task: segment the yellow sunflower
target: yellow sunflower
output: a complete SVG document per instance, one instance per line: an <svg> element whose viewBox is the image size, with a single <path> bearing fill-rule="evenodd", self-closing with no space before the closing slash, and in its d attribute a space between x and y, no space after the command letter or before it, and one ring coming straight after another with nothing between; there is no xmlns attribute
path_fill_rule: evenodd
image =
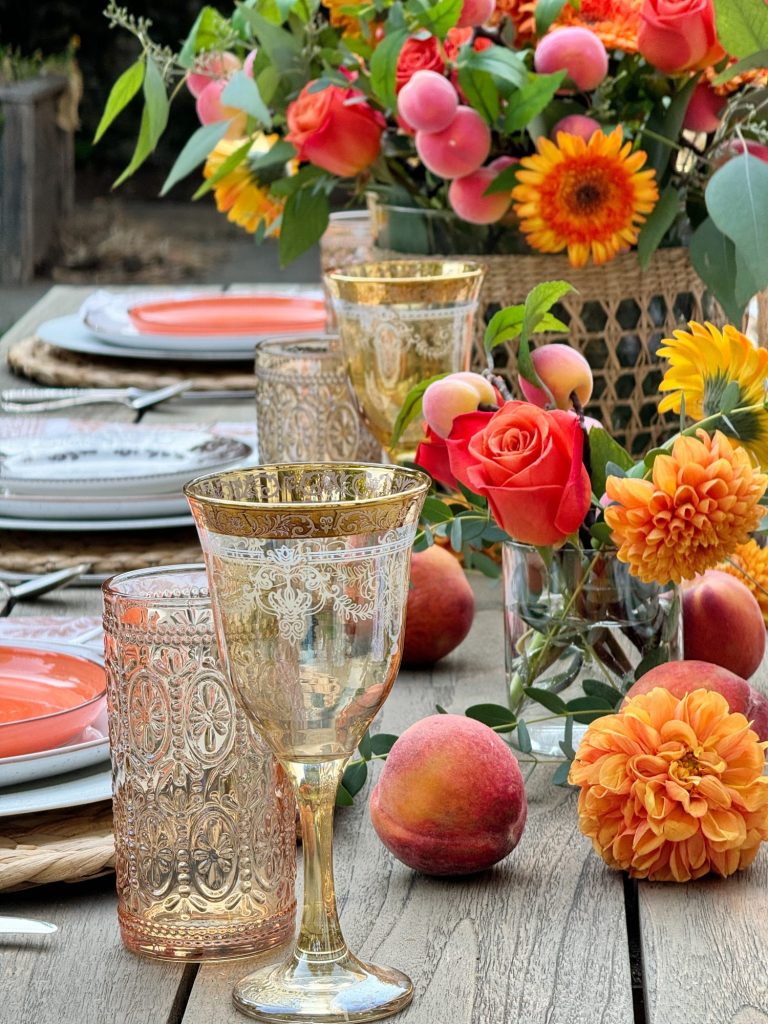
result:
<svg viewBox="0 0 768 1024"><path fill-rule="evenodd" d="M659 389L662 393L668 392L659 403L659 412L680 411L684 395L686 413L695 421L719 412L724 392L735 381L740 390L733 409L752 407L747 411L730 413L727 422L719 423L717 428L752 452L763 467L768 465L768 412L764 407L768 374L768 350L757 347L735 327L728 325L721 332L709 322L703 325L690 321L690 332L675 330L673 338L665 339L657 354L670 362Z"/></svg>
<svg viewBox="0 0 768 1024"><path fill-rule="evenodd" d="M217 208L221 213L227 213L227 219L243 228L250 233L256 232L262 223L266 232L274 236L279 234L278 222L283 212L284 200L270 194L268 187L260 183L250 166L249 159L267 152L278 139L277 135L268 136L263 133L258 133L245 159L219 180L213 189ZM226 160L246 143L247 139L222 139L209 154L203 172L206 179L212 177L222 166Z"/></svg>
<svg viewBox="0 0 768 1024"><path fill-rule="evenodd" d="M594 264L602 264L612 259L622 250L636 243L640 226L657 201L658 193L654 170L641 170L646 160L644 151L631 152L631 142L624 143L621 125L608 134L597 129L587 143L583 138L559 131L556 144L543 137L537 142L537 153L521 160L516 185L512 192L514 208L529 245L542 252L553 253L566 249L572 266L585 266L591 253Z"/></svg>

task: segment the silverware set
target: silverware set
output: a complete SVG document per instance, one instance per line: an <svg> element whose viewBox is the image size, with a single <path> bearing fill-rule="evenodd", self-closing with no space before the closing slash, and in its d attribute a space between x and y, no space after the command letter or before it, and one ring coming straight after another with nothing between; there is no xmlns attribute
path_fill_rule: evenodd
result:
<svg viewBox="0 0 768 1024"><path fill-rule="evenodd" d="M58 926L52 923L25 918L4 915L0 917L0 934L52 934L58 930Z"/></svg>
<svg viewBox="0 0 768 1024"><path fill-rule="evenodd" d="M29 387L0 390L0 412L14 412L25 413L55 411L94 404L122 404L136 411L143 411L175 397L196 400L251 399L256 393L251 390L231 390L191 391L193 382L188 380L156 390L149 390L137 388L77 388Z"/></svg>
<svg viewBox="0 0 768 1024"><path fill-rule="evenodd" d="M10 585L0 579L0 617L7 616L18 601L37 596L63 587L88 572L91 563L81 563L74 566L39 576L19 584Z"/></svg>

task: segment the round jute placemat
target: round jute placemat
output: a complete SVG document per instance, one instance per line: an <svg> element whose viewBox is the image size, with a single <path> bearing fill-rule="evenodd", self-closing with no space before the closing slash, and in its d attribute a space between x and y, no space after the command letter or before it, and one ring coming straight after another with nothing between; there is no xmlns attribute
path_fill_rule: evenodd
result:
<svg viewBox="0 0 768 1024"><path fill-rule="evenodd" d="M76 810L72 809L13 817L0 821L0 891L11 891L54 882L77 882L114 870L114 844L111 802L101 802Z"/></svg>
<svg viewBox="0 0 768 1024"><path fill-rule="evenodd" d="M106 532L90 533L55 534L55 545L50 544L50 533L19 530L0 530L0 569L9 572L29 574L47 573L85 561L90 562L92 574L109 574L167 564L201 562L201 551L194 527L182 527L171 529L138 531L132 534Z"/></svg>
<svg viewBox="0 0 768 1024"><path fill-rule="evenodd" d="M245 390L254 388L254 374L239 364L225 363L198 363L127 359L72 352L51 345L34 336L30 336L12 345L6 356L8 364L16 373L43 384L56 386L99 387L134 387L152 389L172 384L184 380L192 380L192 390L204 391L217 390Z"/></svg>

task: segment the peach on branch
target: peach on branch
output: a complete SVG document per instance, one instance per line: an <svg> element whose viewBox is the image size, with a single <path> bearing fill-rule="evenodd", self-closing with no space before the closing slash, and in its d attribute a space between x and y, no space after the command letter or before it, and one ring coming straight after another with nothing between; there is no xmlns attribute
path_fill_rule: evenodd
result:
<svg viewBox="0 0 768 1024"><path fill-rule="evenodd" d="M428 717L409 727L394 744L370 799L371 819L378 836L395 857L411 868L432 875L462 875L484 870L507 856L520 840L527 816L527 799L518 762L507 744L488 726L464 716L439 714Z"/></svg>
<svg viewBox="0 0 768 1024"><path fill-rule="evenodd" d="M557 408L569 411L573 406L571 395L574 391L579 402L583 406L590 400L593 387L593 380L591 368L583 355L566 344L554 343L540 346L531 352L531 356L535 370L542 382L549 390ZM520 376L518 380L523 394L528 401L543 408L550 402L545 392Z"/></svg>
<svg viewBox="0 0 768 1024"><path fill-rule="evenodd" d="M490 18L496 7L496 0L464 0L457 25L459 28L480 26L486 23Z"/></svg>
<svg viewBox="0 0 768 1024"><path fill-rule="evenodd" d="M481 166L490 152L491 138L489 127L482 117L471 107L459 105L452 121L446 128L438 132L417 131L415 141L419 157L428 169L438 176L449 179L469 174Z"/></svg>
<svg viewBox="0 0 768 1024"><path fill-rule="evenodd" d="M210 82L199 94L196 101L196 109L198 117L202 125L206 125L225 120L234 119L240 134L244 130L247 117L245 113L223 103L221 97L228 83L226 79L217 79Z"/></svg>
<svg viewBox="0 0 768 1024"><path fill-rule="evenodd" d="M427 424L442 439L450 435L455 416L475 411L482 405L495 407L497 403L497 395L491 383L479 374L467 371L452 374L430 384L425 391L422 400L422 411Z"/></svg>
<svg viewBox="0 0 768 1024"><path fill-rule="evenodd" d="M722 695L728 703L731 712L742 713L750 722L761 741L768 740L768 698L754 688L745 680L734 673L718 665L698 660L685 660L665 663L652 669L635 682L628 692L624 701L662 686L679 699L697 689L714 690Z"/></svg>
<svg viewBox="0 0 768 1024"><path fill-rule="evenodd" d="M587 28L573 26L557 28L543 37L537 46L534 55L534 66L536 71L542 74L549 74L564 70L571 81L579 90L586 91L595 89L606 77L608 69L608 56L604 45L598 36Z"/></svg>
<svg viewBox="0 0 768 1024"><path fill-rule="evenodd" d="M485 195L486 191L504 168L516 162L511 158L499 158L498 160L467 175L454 179L449 188L448 197L452 208L459 217L470 223L483 224L493 223L499 220L506 214L511 202L511 190Z"/></svg>
<svg viewBox="0 0 768 1024"><path fill-rule="evenodd" d="M456 557L444 548L433 545L423 551L414 553L412 557L410 589L408 593L402 663L405 667L429 665L435 663L456 648L468 634L474 618L475 602L474 594L464 571Z"/></svg>
<svg viewBox="0 0 768 1024"><path fill-rule="evenodd" d="M409 129L432 133L445 130L455 118L458 105L458 94L451 82L441 74L433 70L417 70L400 91L397 98L398 113Z"/></svg>
<svg viewBox="0 0 768 1024"><path fill-rule="evenodd" d="M570 114L560 119L553 127L551 133L551 137L556 141L558 132L563 132L583 138L585 142L589 142L594 132L600 129L600 124L593 118L586 115L578 114Z"/></svg>
<svg viewBox="0 0 768 1024"><path fill-rule="evenodd" d="M711 569L684 586L682 595L684 651L686 659L705 661L722 666L746 680L759 668L765 653L766 641L766 628L759 604L747 586L739 579L721 570Z"/></svg>
<svg viewBox="0 0 768 1024"><path fill-rule="evenodd" d="M186 77L186 83L189 90L195 98L199 97L203 90L214 80L225 78L240 68L240 60L234 53L226 52L204 54L197 59L193 68Z"/></svg>

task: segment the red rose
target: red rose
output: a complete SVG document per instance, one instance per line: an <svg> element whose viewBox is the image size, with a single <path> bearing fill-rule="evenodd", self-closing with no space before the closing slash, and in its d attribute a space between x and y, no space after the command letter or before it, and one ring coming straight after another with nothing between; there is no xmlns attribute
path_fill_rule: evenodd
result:
<svg viewBox="0 0 768 1024"><path fill-rule="evenodd" d="M579 528L590 505L591 487L588 475L582 462L583 434L577 417L571 412L543 410L527 402L509 401L493 414L469 413L456 417L447 444L451 471L455 477L472 491L487 498L496 522L515 540L540 546L560 544Z"/></svg>
<svg viewBox="0 0 768 1024"><path fill-rule="evenodd" d="M310 82L302 90L298 97L287 108L287 119L289 130L285 138L295 146L299 158L342 177L354 176L370 166L379 154L385 122L383 116L364 102L364 94L356 89L332 85L313 93L309 89L314 83Z"/></svg>
<svg viewBox="0 0 768 1024"><path fill-rule="evenodd" d="M430 36L424 38L412 36L406 40L399 54L396 70L396 89L397 93L407 83L416 71L423 70L433 70L440 74L444 73L445 63L437 37Z"/></svg>
<svg viewBox="0 0 768 1024"><path fill-rule="evenodd" d="M459 487L451 468L448 448L445 440L437 434L425 423L426 439L420 443L417 449L414 460L417 465L422 468L436 481L446 486L449 490L458 491ZM491 412L476 412L471 415L484 424L494 414Z"/></svg>
<svg viewBox="0 0 768 1024"><path fill-rule="evenodd" d="M644 0L640 15L641 20L638 35L638 49L642 56L651 64L665 74L672 74L702 69L714 64L724 56L725 52L717 40L713 5L712 0Z"/></svg>

